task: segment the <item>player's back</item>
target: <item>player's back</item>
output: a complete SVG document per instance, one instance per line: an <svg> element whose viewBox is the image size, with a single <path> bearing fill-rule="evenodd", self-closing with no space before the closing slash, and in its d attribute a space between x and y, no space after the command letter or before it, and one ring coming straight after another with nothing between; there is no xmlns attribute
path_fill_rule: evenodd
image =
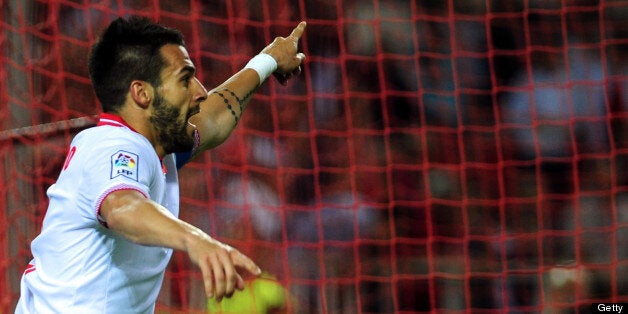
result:
<svg viewBox="0 0 628 314"><path fill-rule="evenodd" d="M22 286L23 291L17 313L38 312L107 313L152 313L164 272L172 252L171 249L138 245L126 240L106 227L104 221L99 219L100 202L111 192L121 189L134 189L161 203L168 199L165 195L167 190L166 177L162 170L162 164L148 141L142 136L126 127L105 125L88 129L78 134L73 141L57 182L48 189L49 205L40 234L32 243L33 260L24 275ZM27 311L28 306L34 311Z"/></svg>

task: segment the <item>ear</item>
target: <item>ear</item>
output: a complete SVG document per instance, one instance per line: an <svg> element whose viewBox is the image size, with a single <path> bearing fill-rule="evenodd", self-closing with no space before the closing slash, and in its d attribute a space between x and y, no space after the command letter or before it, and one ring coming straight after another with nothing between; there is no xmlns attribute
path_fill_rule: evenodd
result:
<svg viewBox="0 0 628 314"><path fill-rule="evenodd" d="M154 98L154 90L151 84L145 81L137 80L131 81L130 89L130 93L132 98L137 105L144 109L148 107Z"/></svg>

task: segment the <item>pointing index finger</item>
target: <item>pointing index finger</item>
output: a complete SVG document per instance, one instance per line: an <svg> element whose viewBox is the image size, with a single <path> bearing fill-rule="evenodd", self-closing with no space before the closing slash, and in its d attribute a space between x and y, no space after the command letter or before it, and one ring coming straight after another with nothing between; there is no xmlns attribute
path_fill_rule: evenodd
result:
<svg viewBox="0 0 628 314"><path fill-rule="evenodd" d="M305 21L302 21L295 27L289 37L290 37L294 38L298 40L302 35L307 25Z"/></svg>

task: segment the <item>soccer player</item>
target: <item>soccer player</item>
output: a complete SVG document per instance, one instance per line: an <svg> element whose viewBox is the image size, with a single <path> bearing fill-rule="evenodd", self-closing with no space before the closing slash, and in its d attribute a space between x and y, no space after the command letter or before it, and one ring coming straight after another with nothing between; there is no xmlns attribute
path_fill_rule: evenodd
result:
<svg viewBox="0 0 628 314"><path fill-rule="evenodd" d="M47 191L50 201L40 234L33 241L31 247L33 258L22 276L21 295L15 313L153 313L165 270L173 249L184 251L201 270L207 296L219 300L244 288L243 274L259 275L262 271L253 261L237 250L217 241L196 227L177 218L179 210L179 198L177 168L202 151L219 145L229 136L254 92L269 76L274 75L283 85L294 75L298 75L305 56L298 52L298 42L305 28L305 22L300 23L288 37L278 37L240 71L209 93L196 77L196 68L189 56L180 32L140 17L118 18L108 26L92 48L89 61L89 71L92 84L103 110L97 126L82 131L73 140L58 179Z"/></svg>

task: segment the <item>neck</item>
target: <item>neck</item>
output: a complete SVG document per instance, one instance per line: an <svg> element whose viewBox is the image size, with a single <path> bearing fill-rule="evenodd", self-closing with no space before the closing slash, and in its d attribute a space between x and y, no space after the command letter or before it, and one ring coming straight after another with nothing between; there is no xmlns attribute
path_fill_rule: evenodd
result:
<svg viewBox="0 0 628 314"><path fill-rule="evenodd" d="M158 144L156 131L150 127L150 123L142 123L143 120L135 117L131 115L127 115L119 113L104 113L100 115L100 120L98 125L110 125L125 126L133 131L142 135L150 142L158 156L162 159L166 154L164 147Z"/></svg>

